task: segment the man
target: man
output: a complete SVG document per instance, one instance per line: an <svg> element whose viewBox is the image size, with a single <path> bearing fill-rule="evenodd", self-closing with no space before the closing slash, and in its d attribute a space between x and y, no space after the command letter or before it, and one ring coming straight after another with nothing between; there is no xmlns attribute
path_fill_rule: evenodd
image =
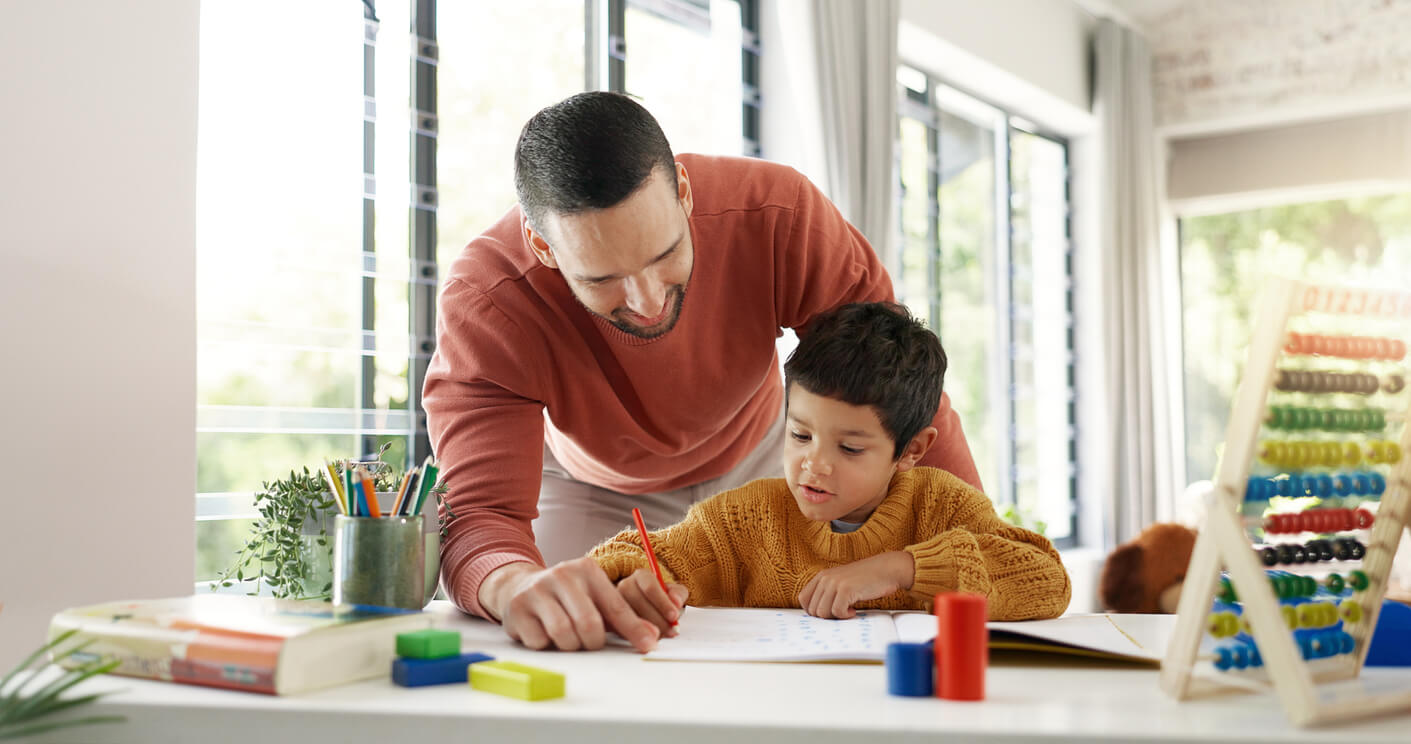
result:
<svg viewBox="0 0 1411 744"><path fill-rule="evenodd" d="M679 521L691 503L756 478L781 475L782 388L775 342L784 327L805 333L812 317L844 303L893 299L891 280L868 243L807 180L790 168L758 160L673 154L657 123L644 108L623 95L589 91L542 110L527 123L517 144L515 174L519 205L468 246L452 265L439 301L438 348L427 373L424 403L454 518L442 551L443 583L459 608L501 622L508 634L531 648L600 649L610 628L644 652L658 641L657 626L637 616L585 551L630 523L631 507L639 506L653 528ZM980 483L957 417L945 397L935 418L939 439L921 464L945 468L978 488Z"/></svg>

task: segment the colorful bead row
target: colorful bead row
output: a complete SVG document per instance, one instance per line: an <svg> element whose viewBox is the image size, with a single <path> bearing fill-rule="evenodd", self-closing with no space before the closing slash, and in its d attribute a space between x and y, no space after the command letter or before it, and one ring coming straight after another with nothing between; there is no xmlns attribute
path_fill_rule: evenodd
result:
<svg viewBox="0 0 1411 744"><path fill-rule="evenodd" d="M1283 474L1270 478L1255 476L1248 478L1245 501L1267 501L1274 496L1289 497L1315 497L1324 498L1358 496L1380 496L1386 489L1386 478L1373 470L1332 474Z"/></svg>
<svg viewBox="0 0 1411 744"><path fill-rule="evenodd" d="M1303 312L1311 311L1392 317L1399 315L1403 317L1411 317L1411 293L1373 290L1358 290L1340 287L1330 288L1307 286L1304 291L1301 300Z"/></svg>
<svg viewBox="0 0 1411 744"><path fill-rule="evenodd" d="M1402 452L1398 443L1387 440L1373 440L1362 443L1350 442L1294 440L1266 440L1260 444L1259 459L1272 465L1294 469L1315 466L1331 467L1356 466L1365 461L1370 464L1393 464L1399 461Z"/></svg>
<svg viewBox="0 0 1411 744"><path fill-rule="evenodd" d="M1309 660L1329 657L1341 654L1351 654L1355 648L1355 641L1349 633L1339 630L1322 630L1306 631L1300 630L1295 632L1295 640L1304 659Z"/></svg>
<svg viewBox="0 0 1411 744"><path fill-rule="evenodd" d="M1374 337L1352 336L1330 336L1315 334L1303 334L1290 332L1284 350L1291 355L1315 355L1353 359L1364 359L1398 361L1404 358L1407 350L1406 344L1401 339Z"/></svg>
<svg viewBox="0 0 1411 744"><path fill-rule="evenodd" d="M1278 369L1275 377L1274 386L1277 390L1289 392L1320 393L1345 393L1369 395L1376 393L1380 389L1390 394L1399 393L1405 386L1405 377L1400 374L1392 374L1383 379L1369 373L1348 373L1308 370Z"/></svg>
<svg viewBox="0 0 1411 744"><path fill-rule="evenodd" d="M1350 538L1338 538L1334 540L1314 540L1302 545L1291 543L1263 547L1256 550L1261 561L1265 566L1290 565L1308 563L1327 562L1335 559L1343 561L1360 560L1365 554L1365 546L1358 541Z"/></svg>
<svg viewBox="0 0 1411 744"><path fill-rule="evenodd" d="M1357 409L1313 408L1290 406L1271 406L1266 422L1272 429L1301 430L1311 429L1327 431L1368 432L1385 430L1386 418L1384 411L1376 408Z"/></svg>
<svg viewBox="0 0 1411 744"><path fill-rule="evenodd" d="M1318 590L1318 582L1310 576L1295 574L1286 571L1268 570L1266 574L1277 597L1284 600L1313 596ZM1347 574L1346 581L1340 574L1330 574L1324 581L1324 586L1330 593L1339 594L1347 587L1359 592L1365 590L1369 585L1369 579L1365 572L1359 569L1355 569ZM1215 599L1233 605L1240 600L1228 576L1221 575Z"/></svg>
<svg viewBox="0 0 1411 744"><path fill-rule="evenodd" d="M1269 534L1286 534L1306 532L1322 533L1370 528L1375 519L1374 515L1366 509L1320 508L1294 512L1270 514L1265 520L1263 530Z"/></svg>
<svg viewBox="0 0 1411 744"><path fill-rule="evenodd" d="M1263 666L1262 657L1252 640L1247 640L1215 648L1216 658L1213 663L1216 668L1221 671L1227 671L1232 668L1240 670L1251 667L1258 668Z"/></svg>

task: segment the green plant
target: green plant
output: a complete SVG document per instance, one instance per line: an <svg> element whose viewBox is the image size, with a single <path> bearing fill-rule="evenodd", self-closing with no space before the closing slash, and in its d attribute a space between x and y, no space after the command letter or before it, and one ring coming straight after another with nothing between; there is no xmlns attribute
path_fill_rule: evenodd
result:
<svg viewBox="0 0 1411 744"><path fill-rule="evenodd" d="M47 653L59 647L78 631L69 630L38 649L0 680L0 740L15 739L67 727L126 721L126 717L118 715L98 715L58 720L48 720L57 713L90 703L108 693L97 693L61 700L60 695L86 679L115 669L121 662L108 658L100 658L84 662L69 670L29 695L22 695L24 689L41 676L33 673L23 681L17 682L7 694L5 689L15 678ZM76 654L89 644L83 643L61 651L54 651L54 662Z"/></svg>
<svg viewBox="0 0 1411 744"><path fill-rule="evenodd" d="M327 525L337 508L323 475L305 467L300 471L291 471L287 478L262 484L261 491L255 495L255 505L260 515L252 527L250 536L236 554L236 560L212 584L212 590L248 580L255 582L249 594L258 594L263 583L276 598L312 599L331 599L331 581L326 581L319 587L308 587L309 581L315 577L321 561L326 563L332 551ZM396 491L402 475L381 460L391 443L383 445L374 462L338 461L333 464L340 478L346 468L362 465L373 470L374 487L378 492ZM444 484L437 484L431 491L438 504L443 505ZM441 535L445 537L447 524L455 516L447 510L441 524Z"/></svg>
<svg viewBox="0 0 1411 744"><path fill-rule="evenodd" d="M1017 508L1015 504L1008 504L999 515L1007 523L1030 530L1042 536L1046 536L1047 523L1040 519L1035 518L1030 510Z"/></svg>

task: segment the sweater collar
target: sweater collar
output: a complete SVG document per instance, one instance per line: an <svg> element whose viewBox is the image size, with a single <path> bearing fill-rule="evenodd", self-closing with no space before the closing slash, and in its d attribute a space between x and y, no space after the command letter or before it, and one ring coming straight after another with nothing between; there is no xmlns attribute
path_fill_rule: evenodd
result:
<svg viewBox="0 0 1411 744"><path fill-rule="evenodd" d="M818 554L831 561L848 562L878 554L888 542L890 537L907 530L911 524L916 480L914 469L894 475L888 487L888 494L858 530L847 533L833 532L830 522L807 520L795 509L796 518L805 522L802 533Z"/></svg>

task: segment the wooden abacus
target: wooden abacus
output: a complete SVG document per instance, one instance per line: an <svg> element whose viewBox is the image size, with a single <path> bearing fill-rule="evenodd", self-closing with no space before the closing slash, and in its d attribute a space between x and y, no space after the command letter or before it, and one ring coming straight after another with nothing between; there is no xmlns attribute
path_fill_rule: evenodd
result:
<svg viewBox="0 0 1411 744"><path fill-rule="evenodd" d="M1393 558L1411 505L1411 457L1400 456L1411 449L1410 411L1331 414L1327 395L1398 396L1405 387L1404 340L1380 337L1319 335L1289 324L1333 322L1353 316L1366 325L1394 327L1400 336L1411 318L1411 292L1337 288L1275 278L1266 286L1241 382L1235 396L1207 516L1188 566L1175 630L1162 665L1161 684L1170 696L1185 699L1235 692L1274 691L1293 723L1304 726L1411 710L1411 692L1321 694L1317 686L1359 677L1380 611ZM1265 575L1270 551L1256 552L1246 531L1251 522L1266 525L1268 535L1306 530L1321 534L1371 527L1366 544L1344 538L1337 547L1349 557L1364 549L1353 595L1338 605L1329 600L1298 614L1280 606L1285 584L1303 586L1311 577ZM1247 520L1240 509L1254 490L1300 489L1300 495L1327 497L1332 489L1354 488L1375 483L1384 486L1374 516L1366 510L1318 510L1318 514ZM1367 447L1325 439L1275 440L1262 449L1266 469L1314 471L1306 475L1278 475L1274 480L1250 479L1251 470L1261 458L1260 434L1283 435L1300 428L1317 428L1329 435L1379 436ZM1334 370L1279 369L1284 353L1339 360ZM1348 481L1318 470L1347 463L1347 458L1370 463L1373 475ZM1243 628L1242 645L1213 654L1201 647L1207 630L1228 638ZM1291 627L1304 622L1342 625L1330 635L1296 637ZM1238 596L1240 617L1211 612L1218 594ZM1281 398L1300 393L1318 396L1320 407L1295 408ZM1325 593L1338 600L1345 592L1340 574ZM1322 558L1332 541L1314 540ZM1384 434L1399 425L1399 437ZM1372 369L1347 370L1358 363ZM1271 407L1271 390L1280 404Z"/></svg>

